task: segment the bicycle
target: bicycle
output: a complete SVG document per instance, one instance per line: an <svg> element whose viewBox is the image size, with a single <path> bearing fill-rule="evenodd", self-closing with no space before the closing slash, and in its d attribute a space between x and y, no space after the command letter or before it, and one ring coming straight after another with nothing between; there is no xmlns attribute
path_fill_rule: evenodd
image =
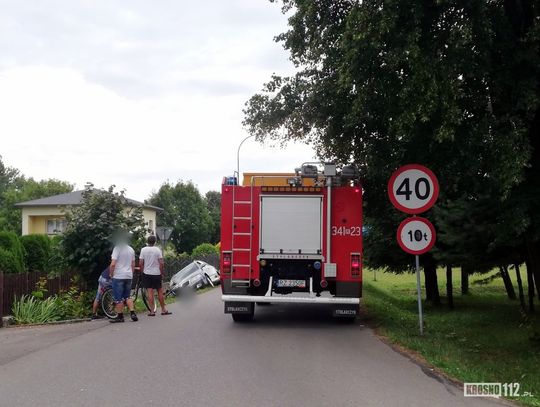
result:
<svg viewBox="0 0 540 407"><path fill-rule="evenodd" d="M153 311L151 311L148 301L148 294L146 289L142 285L142 273L136 271L136 278L135 287L131 291L131 297L135 303L136 302L140 291L142 300L146 308L149 312L155 312L157 308L157 303L154 299L154 307ZM112 287L108 287L104 292L101 299L101 308L103 312L108 318L112 319L116 318L117 314L115 306Z"/></svg>

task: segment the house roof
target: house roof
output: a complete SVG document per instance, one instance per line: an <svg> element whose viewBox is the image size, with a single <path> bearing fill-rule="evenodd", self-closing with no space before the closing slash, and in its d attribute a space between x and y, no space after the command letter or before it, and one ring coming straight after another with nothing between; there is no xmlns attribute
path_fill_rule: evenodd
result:
<svg viewBox="0 0 540 407"><path fill-rule="evenodd" d="M79 190L71 192L33 200L17 203L14 205L17 207L48 206L76 206L82 204L84 190ZM129 204L136 206L141 206L145 208L152 209L159 211L163 211L163 209L155 206L150 205L128 198L126 198Z"/></svg>

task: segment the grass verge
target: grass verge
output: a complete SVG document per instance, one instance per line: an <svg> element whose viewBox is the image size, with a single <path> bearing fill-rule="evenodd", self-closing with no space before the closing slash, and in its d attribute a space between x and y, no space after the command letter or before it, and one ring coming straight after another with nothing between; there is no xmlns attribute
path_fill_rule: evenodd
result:
<svg viewBox="0 0 540 407"><path fill-rule="evenodd" d="M425 306L425 336L419 337L416 295L416 279L414 274L397 275L377 272L377 280L373 281L373 271L366 271L364 277L364 304L378 332L394 343L418 353L428 362L446 374L463 382L486 382L519 383L522 396L515 399L528 406L540 406L540 342L538 338L540 331L540 319L538 315L530 316L521 311L518 301L508 301L502 282L498 278L488 284L478 285L475 281L483 280L486 276L471 277L470 294L463 296L456 289L454 293L455 310L450 310L444 305L440 307ZM445 292L445 276L441 270L439 276L441 294ZM459 279L455 280L454 287L459 287Z"/></svg>

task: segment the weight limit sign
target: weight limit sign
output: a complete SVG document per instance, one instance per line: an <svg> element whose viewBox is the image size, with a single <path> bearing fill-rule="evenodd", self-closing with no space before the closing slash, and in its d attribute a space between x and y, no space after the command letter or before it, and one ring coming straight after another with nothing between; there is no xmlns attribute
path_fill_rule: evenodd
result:
<svg viewBox="0 0 540 407"><path fill-rule="evenodd" d="M436 232L431 222L424 218L420 217L411 217L403 221L400 225L397 231L397 240L401 248L407 253L415 255L420 255L426 253L434 246L436 238Z"/></svg>

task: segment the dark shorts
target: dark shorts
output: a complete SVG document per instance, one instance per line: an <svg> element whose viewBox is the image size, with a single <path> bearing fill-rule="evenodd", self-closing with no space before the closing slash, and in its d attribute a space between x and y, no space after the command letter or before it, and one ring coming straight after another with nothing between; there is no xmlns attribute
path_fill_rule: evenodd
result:
<svg viewBox="0 0 540 407"><path fill-rule="evenodd" d="M121 303L130 298L132 281L131 279L117 279L113 278L112 281L113 297L115 303Z"/></svg>
<svg viewBox="0 0 540 407"><path fill-rule="evenodd" d="M162 279L161 275L154 275L144 274L143 272L142 281L143 287L147 288L158 289L162 288Z"/></svg>

